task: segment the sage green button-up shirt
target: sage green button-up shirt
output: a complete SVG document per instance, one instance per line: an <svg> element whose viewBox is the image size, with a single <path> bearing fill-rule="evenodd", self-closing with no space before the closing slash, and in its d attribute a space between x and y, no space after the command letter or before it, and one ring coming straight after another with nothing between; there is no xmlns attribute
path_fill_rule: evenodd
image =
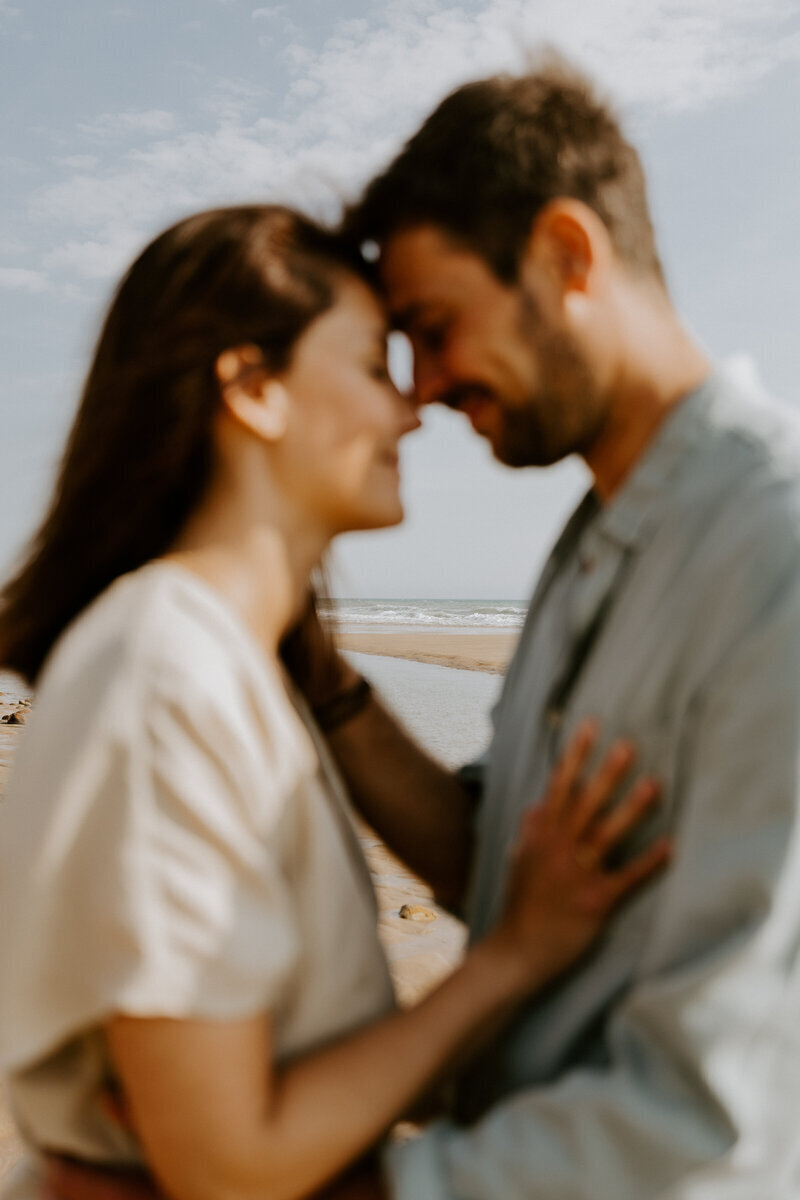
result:
<svg viewBox="0 0 800 1200"><path fill-rule="evenodd" d="M483 934L499 914L509 847L523 809L539 797L558 751L583 716L599 716L607 742L624 734L638 746L638 767L663 781L664 803L639 841L664 827L676 837L675 862L661 879L626 905L594 951L536 1000L459 1084L459 1108L478 1120L467 1129L447 1120L387 1154L388 1173L396 1200L779 1200L800 1195L800 1030L800 821L800 424L787 412L726 372L717 372L674 410L618 494L602 509L590 493L568 524L543 573L495 717L496 732L488 758L468 916L473 940Z"/></svg>

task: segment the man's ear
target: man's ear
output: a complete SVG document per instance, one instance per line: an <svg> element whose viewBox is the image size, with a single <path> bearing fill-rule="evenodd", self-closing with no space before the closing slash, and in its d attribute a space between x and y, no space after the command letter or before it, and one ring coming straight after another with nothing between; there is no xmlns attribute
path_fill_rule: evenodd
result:
<svg viewBox="0 0 800 1200"><path fill-rule="evenodd" d="M524 256L524 264L529 263L544 271L552 284L563 294L570 292L586 292L590 288L593 272L607 262L612 252L610 237L606 226L594 210L580 201L565 197L550 201L537 215L533 223Z"/></svg>
<svg viewBox="0 0 800 1200"><path fill-rule="evenodd" d="M262 440L277 441L284 435L288 423L289 395L283 384L268 374L261 350L252 344L225 350L215 361L215 373L220 385L221 397L226 410L232 418Z"/></svg>

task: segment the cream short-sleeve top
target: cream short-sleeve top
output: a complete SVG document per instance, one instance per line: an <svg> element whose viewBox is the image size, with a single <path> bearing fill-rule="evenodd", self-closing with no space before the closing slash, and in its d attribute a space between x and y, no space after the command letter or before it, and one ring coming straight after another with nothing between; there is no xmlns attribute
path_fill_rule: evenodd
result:
<svg viewBox="0 0 800 1200"><path fill-rule="evenodd" d="M42 676L32 719L24 732L8 793L0 808L0 1057L21 1131L30 1145L105 1163L140 1163L140 1149L106 1102L115 1081L102 1030L108 1014L229 1019L269 1012L278 1060L286 1059L364 1024L393 1007L392 986L377 934L375 900L344 790L309 714L241 622L212 589L175 564L153 563L118 580L75 621L55 647ZM34 1194L30 1170L11 1189L15 1198Z"/></svg>

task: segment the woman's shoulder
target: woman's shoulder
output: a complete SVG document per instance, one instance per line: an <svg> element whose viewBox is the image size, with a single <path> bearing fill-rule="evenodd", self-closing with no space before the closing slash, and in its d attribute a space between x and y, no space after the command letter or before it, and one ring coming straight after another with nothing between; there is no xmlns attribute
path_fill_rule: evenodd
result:
<svg viewBox="0 0 800 1200"><path fill-rule="evenodd" d="M60 638L43 671L38 691L39 696L56 689L103 691L103 680L127 687L132 695L143 685L170 693L188 684L200 693L215 692L262 675L262 685L277 691L281 678L222 599L209 587L183 569L156 561L117 579L82 612Z"/></svg>
<svg viewBox="0 0 800 1200"><path fill-rule="evenodd" d="M37 807L57 806L70 780L78 779L87 796L99 795L104 779L122 775L131 794L145 795L147 779L159 781L153 795L187 795L186 808L208 805L218 813L217 796L227 796L223 806L259 835L279 820L289 804L318 772L319 762L314 744L285 689L276 664L271 666L221 598L178 568L162 568L159 564L120 578L88 608L63 637L47 665L37 692L33 715L18 751L9 792L19 799L47 796Z"/></svg>
<svg viewBox="0 0 800 1200"><path fill-rule="evenodd" d="M281 759L290 746L296 763L310 762L307 733L287 693L278 664L271 661L223 598L183 568L158 561L119 578L84 611L62 637L46 665L36 697L37 717L51 709L63 725L66 709L80 710L84 729L90 712L94 729L122 735L166 709L186 719L196 731L217 737L225 730L231 747L247 742L265 751L280 749Z"/></svg>

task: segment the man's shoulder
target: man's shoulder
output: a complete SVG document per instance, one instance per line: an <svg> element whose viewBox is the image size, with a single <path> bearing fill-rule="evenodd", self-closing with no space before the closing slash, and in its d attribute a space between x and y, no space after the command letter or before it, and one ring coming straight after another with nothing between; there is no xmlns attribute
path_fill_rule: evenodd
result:
<svg viewBox="0 0 800 1200"><path fill-rule="evenodd" d="M720 622L722 608L732 630L741 630L778 594L789 588L800 594L800 417L790 407L773 399L751 379L738 377L736 373L719 372L714 378L702 419L704 428L682 484L669 504L668 514L651 548L659 560L663 557L675 572L675 578L694 596L698 612L702 599Z"/></svg>
<svg viewBox="0 0 800 1200"><path fill-rule="evenodd" d="M800 482L800 412L771 396L761 383L753 366L746 360L734 360L718 370L709 383L705 418L709 434L705 444L707 453L729 464L730 474L743 468L755 477L770 476L791 486Z"/></svg>
<svg viewBox="0 0 800 1200"><path fill-rule="evenodd" d="M698 432L679 485L672 494L669 505L674 519L685 525L691 521L694 541L703 542L713 535L735 544L752 546L759 535L774 539L774 548L800 546L800 413L769 395L751 373L729 368L717 371L706 386L703 406L698 411Z"/></svg>

